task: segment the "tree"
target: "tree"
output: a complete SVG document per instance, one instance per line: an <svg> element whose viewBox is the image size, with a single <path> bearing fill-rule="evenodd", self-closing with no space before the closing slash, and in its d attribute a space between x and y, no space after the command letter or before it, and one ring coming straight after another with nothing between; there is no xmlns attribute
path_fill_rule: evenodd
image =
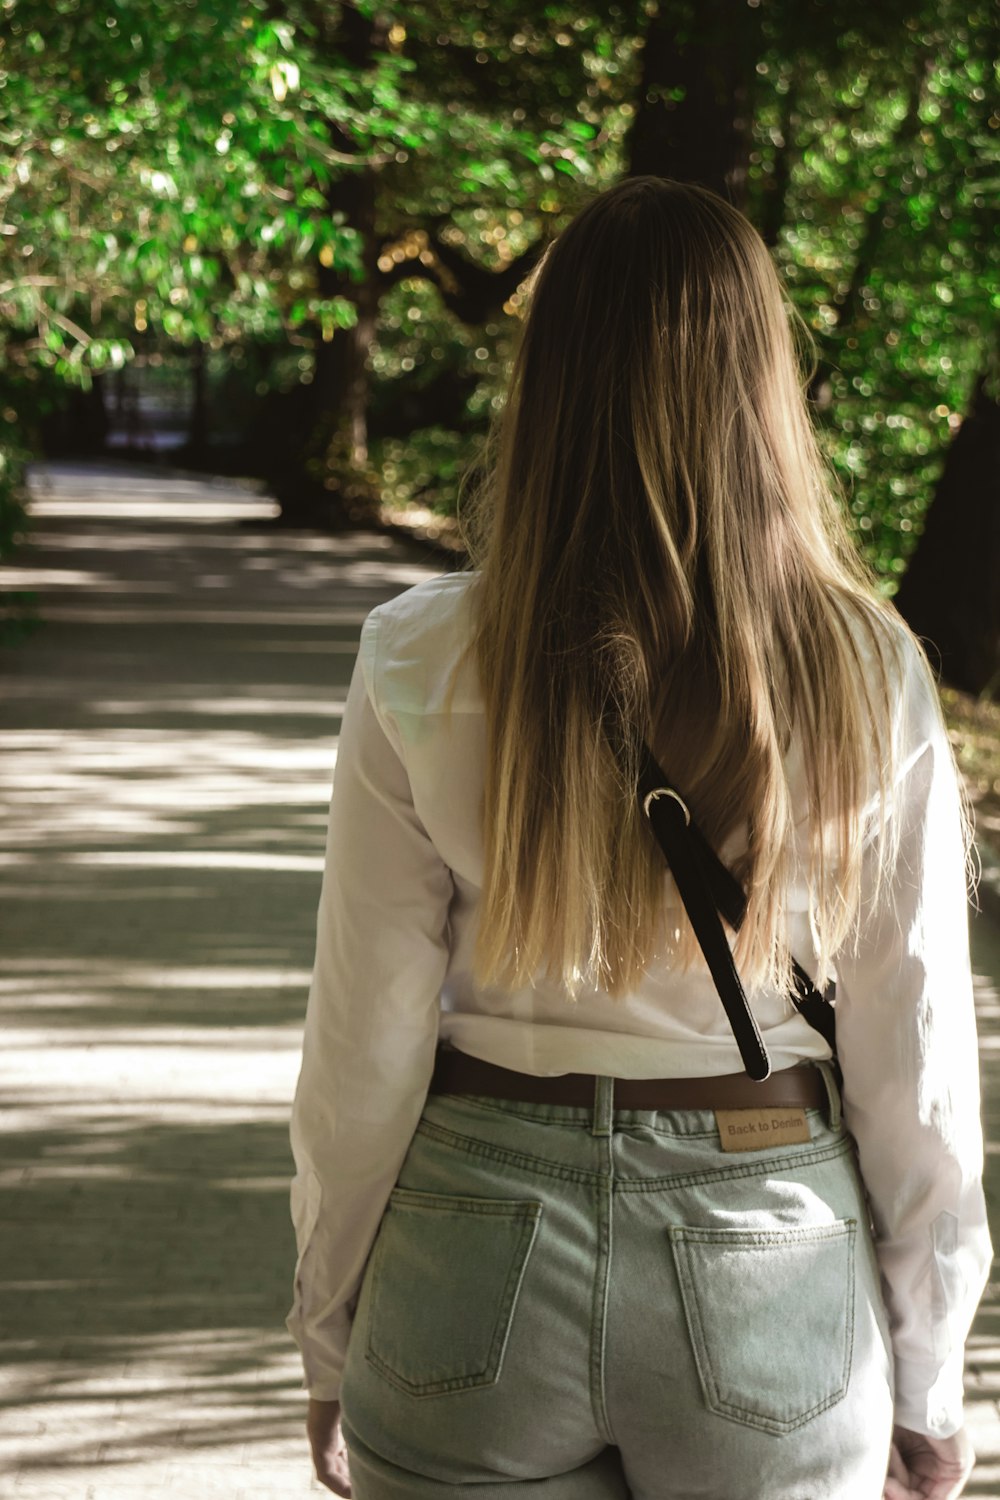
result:
<svg viewBox="0 0 1000 1500"><path fill-rule="evenodd" d="M370 4L328 4L318 0L227 0L192 19L187 6L123 0L109 18L81 15L78 0L18 0L8 42L2 137L13 153L4 178L12 206L6 248L13 272L0 291L9 319L25 336L7 346L7 361L26 370L40 363L72 381L127 360L139 339L154 330L179 342L221 347L247 339L283 341L305 350L297 439L324 490L344 494L364 484L367 362L379 296L399 278L388 244L398 241L399 166L421 157L432 195L448 180L451 192L530 202L529 181L553 176L540 155L545 150L568 172L586 169L581 143L596 133L575 119L536 133L485 112L458 70L446 83L439 66L428 71L442 83L439 93L413 84L418 64L401 53L407 25L384 18ZM416 255L438 268L448 260L446 216L439 213L433 248L425 240ZM463 60L476 24L457 12L448 41ZM460 301L462 289L455 258L440 274Z"/></svg>
<svg viewBox="0 0 1000 1500"><path fill-rule="evenodd" d="M947 453L939 483L925 521L921 544L910 561L897 596L897 605L915 631L928 640L946 681L970 693L997 696L1000 684L1000 421L996 382L984 374L977 378L969 411Z"/></svg>
<svg viewBox="0 0 1000 1500"><path fill-rule="evenodd" d="M754 68L764 49L761 5L733 5L727 0L706 0L696 7L667 3L654 7L642 38L641 67L634 120L628 142L630 173L660 175L701 184L726 197L740 208L746 206L757 74Z"/></svg>
<svg viewBox="0 0 1000 1500"><path fill-rule="evenodd" d="M5 41L0 133L9 155L1 165L0 305L9 330L3 360L9 377L38 389L53 376L84 382L154 340L202 350L206 390L224 358L283 396L285 411L259 413L254 430L282 435L286 508L305 498L330 516L365 497L453 506L458 473L501 395L525 275L584 196L628 171L651 171L721 186L760 226L819 347L813 391L829 458L843 481L858 540L892 591L902 574L996 317L995 115L990 87L997 23L983 0L868 3L783 0L734 7L719 0L596 0L586 7L400 1L381 11L369 0L219 0L210 12L171 0L117 0L111 20L85 0L15 0Z"/></svg>

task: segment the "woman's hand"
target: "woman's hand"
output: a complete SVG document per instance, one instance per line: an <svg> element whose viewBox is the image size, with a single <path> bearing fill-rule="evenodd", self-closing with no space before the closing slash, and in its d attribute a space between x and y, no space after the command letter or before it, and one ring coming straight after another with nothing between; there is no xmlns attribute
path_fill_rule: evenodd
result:
<svg viewBox="0 0 1000 1500"><path fill-rule="evenodd" d="M321 1484L337 1496L350 1497L351 1491L346 1447L342 1436L340 1418L341 1410L339 1401L321 1401L310 1398L308 1403L307 1430L316 1475Z"/></svg>
<svg viewBox="0 0 1000 1500"><path fill-rule="evenodd" d="M913 1432L898 1426L894 1430L887 1481L884 1490L884 1500L951 1500L960 1495L973 1468L975 1453L970 1439L964 1427L950 1437L938 1439Z"/></svg>

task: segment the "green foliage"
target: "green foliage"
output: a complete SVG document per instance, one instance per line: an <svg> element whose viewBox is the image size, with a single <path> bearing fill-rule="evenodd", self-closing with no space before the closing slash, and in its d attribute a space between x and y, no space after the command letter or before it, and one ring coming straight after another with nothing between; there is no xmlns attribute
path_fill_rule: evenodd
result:
<svg viewBox="0 0 1000 1500"><path fill-rule="evenodd" d="M5 312L16 327L38 331L27 352L76 381L109 359L101 335L159 330L175 341L281 337L308 322L350 328L353 309L344 299L324 299L316 285L313 261L361 279L363 247L354 228L329 212L327 190L338 177L370 164L378 168L388 204L405 214L415 185L420 212L451 209L455 193L524 201L544 151L573 173L587 169L578 119L570 130L514 128L495 111L450 86L431 33L416 43L430 48L431 90L397 40L367 71L350 66L337 54L338 8L286 0L281 21L263 0L218 0L211 8L147 0L121 0L107 9L87 0L7 0L0 97L0 196L8 217L0 262ZM351 137L357 155L344 154L331 143L331 123Z"/></svg>
<svg viewBox="0 0 1000 1500"><path fill-rule="evenodd" d="M976 375L993 356L1000 322L998 204L1000 200L1000 116L992 83L997 26L986 7L944 6L929 18L912 17L897 36L863 49L860 37L844 31L836 64L814 70L810 56L785 57L777 47L760 63L774 86L772 101L758 113L754 193L759 204L773 175L779 149L792 152L792 169L777 257L796 302L814 331L830 390L820 418L826 449L848 495L849 510L860 544L891 592L916 540L949 440L965 413Z"/></svg>
<svg viewBox="0 0 1000 1500"><path fill-rule="evenodd" d="M38 332L22 352L85 384L89 371L121 358L121 339L156 331L179 340L282 336L291 292L295 306L348 326L350 308L321 305L314 288L288 287L290 264L316 247L336 263L359 269L356 235L330 222L319 187L331 174L330 150L314 121L300 117L288 100L299 86L300 66L289 53L295 28L266 21L264 5L223 0L209 8L126 0L106 9L81 0L8 3L0 139L7 153L0 180L7 209L3 295L14 326ZM344 102L329 77L316 90L333 107Z"/></svg>
<svg viewBox="0 0 1000 1500"><path fill-rule="evenodd" d="M520 305L516 290L491 305L465 303L448 257L470 263L480 286L557 232L586 196L626 171L649 27L655 11L682 44L701 22L690 0L517 7L506 0L349 6L332 0L108 0L1 0L0 82L0 365L31 401L51 378L86 386L94 373L122 368L140 350L202 344L240 387L233 397L253 423L253 399L305 400L324 345L354 336L365 276L378 279L377 325L370 355L372 444L369 458L388 498L453 505L457 470L500 399ZM843 0L768 0L755 76L748 212L769 234L779 266L818 343L818 408L825 447L844 484L857 537L891 590L921 525L947 442L964 412L974 376L995 350L998 298L996 16L984 0ZM364 232L341 201L362 180L373 184L373 222ZM360 14L382 28L363 62L348 41Z"/></svg>
<svg viewBox="0 0 1000 1500"><path fill-rule="evenodd" d="M442 426L412 430L405 438L385 438L376 440L371 450L374 466L381 480L383 501L389 506L403 512L413 506L424 507L440 515L452 516L456 513L460 478L470 462L470 443L467 435Z"/></svg>

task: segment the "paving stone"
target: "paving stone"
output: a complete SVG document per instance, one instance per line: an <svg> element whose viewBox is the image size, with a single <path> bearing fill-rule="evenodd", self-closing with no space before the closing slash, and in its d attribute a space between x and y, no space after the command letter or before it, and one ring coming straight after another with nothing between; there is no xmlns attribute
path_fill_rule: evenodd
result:
<svg viewBox="0 0 1000 1500"><path fill-rule="evenodd" d="M281 1482L277 1488L266 1488L255 1485L237 1490L235 1500L288 1500L289 1495L295 1497L316 1494L329 1496L331 1492L315 1480L302 1489L302 1481L289 1473L288 1478ZM295 1486L294 1490L289 1486Z"/></svg>
<svg viewBox="0 0 1000 1500"><path fill-rule="evenodd" d="M82 1474L79 1482L85 1483L88 1500L145 1500L146 1496L163 1497L172 1494L171 1490L157 1478L148 1482L134 1474L121 1478L103 1474L97 1481ZM44 1491L40 1491L38 1500L44 1500ZM197 1500L197 1496L191 1491L191 1500ZM199 1482L198 1495L202 1493ZM185 1492L181 1490L180 1495L186 1496ZM17 1491L18 1500L21 1492Z"/></svg>

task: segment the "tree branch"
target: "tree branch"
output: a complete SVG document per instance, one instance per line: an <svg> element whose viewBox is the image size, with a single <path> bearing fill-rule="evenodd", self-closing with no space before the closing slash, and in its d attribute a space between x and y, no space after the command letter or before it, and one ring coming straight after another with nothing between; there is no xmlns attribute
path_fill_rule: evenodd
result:
<svg viewBox="0 0 1000 1500"><path fill-rule="evenodd" d="M449 309L465 323L478 324L500 309L539 261L548 243L547 237L543 236L498 271L490 271L468 258L455 247L447 244L433 226L428 232L429 245L436 259L451 280L452 287L442 284L442 297Z"/></svg>
<svg viewBox="0 0 1000 1500"><path fill-rule="evenodd" d="M66 333L72 337L85 349L92 341L92 336L70 319L45 305L40 302L39 311L39 316L42 321L54 323Z"/></svg>
<svg viewBox="0 0 1000 1500"><path fill-rule="evenodd" d="M829 331L835 332L850 324L855 316L862 289L867 282L875 266L878 247L885 229L890 228L895 205L886 191L875 205L867 210L861 242L847 289L842 295L834 300L835 319ZM898 148L905 145L915 137L920 127L919 113L924 91L935 57L928 49L920 55L909 98L907 112L892 140L893 147Z"/></svg>
<svg viewBox="0 0 1000 1500"><path fill-rule="evenodd" d="M378 273L379 290L383 291L405 279L424 279L436 286L446 307L461 321L473 326L481 324L500 310L537 263L549 242L545 235L497 271L489 270L443 239L440 232L450 221L448 215L438 215L424 221L423 233L426 243L423 254L407 256ZM378 260L382 260L414 231L402 229L396 234L383 239L378 248Z"/></svg>
<svg viewBox="0 0 1000 1500"><path fill-rule="evenodd" d="M782 101L780 121L781 144L776 149L773 173L767 185L763 205L761 232L766 244L772 249L776 246L784 221L794 153L792 142L793 118L796 109L798 96L798 78L793 75Z"/></svg>
<svg viewBox="0 0 1000 1500"><path fill-rule="evenodd" d="M0 297L22 287L65 286L64 278L48 276L28 276L9 281L0 285Z"/></svg>

